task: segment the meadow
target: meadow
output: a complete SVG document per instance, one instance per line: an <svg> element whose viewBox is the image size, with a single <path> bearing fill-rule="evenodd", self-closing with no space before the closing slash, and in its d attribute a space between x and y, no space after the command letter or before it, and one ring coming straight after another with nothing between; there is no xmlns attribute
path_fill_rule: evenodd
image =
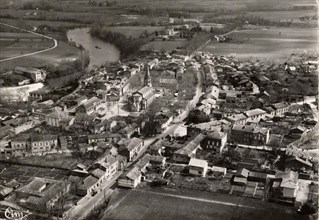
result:
<svg viewBox="0 0 319 220"><path fill-rule="evenodd" d="M176 40L166 41L158 40L152 41L142 46L141 50L149 50L166 51L171 51L175 49L178 49L184 46L188 42L184 39L179 39L181 40Z"/></svg>
<svg viewBox="0 0 319 220"><path fill-rule="evenodd" d="M293 207L285 207L279 204L269 203L248 198L215 193L205 193L198 191L185 191L181 193L163 189L151 190L153 189L140 190L138 189L129 191L123 199L118 204L115 208L110 210L102 219L105 220L113 219L130 220L142 220L179 219L189 220L193 219L208 220L226 220L235 219L239 220L250 219L267 220L271 219L292 220L303 220L304 218L296 214Z"/></svg>
<svg viewBox="0 0 319 220"><path fill-rule="evenodd" d="M1 45L0 59L3 59L17 56L34 52L46 49L51 47L54 45L52 40L46 39L47 38L42 38L39 36L28 33L24 33L0 32L0 47Z"/></svg>
<svg viewBox="0 0 319 220"><path fill-rule="evenodd" d="M242 30L233 32L228 36L232 38L231 43L219 43L214 41L207 45L203 50L216 54L223 55L236 54L236 57L241 58L249 58L249 57L274 59L289 58L291 54L310 53L318 53L317 46L318 42L317 35L317 28L290 28L268 27L266 28L262 28L255 30Z"/></svg>

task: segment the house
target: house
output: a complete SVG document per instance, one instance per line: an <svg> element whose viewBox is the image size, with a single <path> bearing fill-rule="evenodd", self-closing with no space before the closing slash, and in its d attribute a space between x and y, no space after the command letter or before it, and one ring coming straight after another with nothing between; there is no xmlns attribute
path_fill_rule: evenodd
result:
<svg viewBox="0 0 319 220"><path fill-rule="evenodd" d="M100 99L96 97L93 97L91 98L79 106L78 106L76 110L80 113L84 113L88 115L90 115L94 113L96 113L97 110L102 107L104 103L103 100Z"/></svg>
<svg viewBox="0 0 319 220"><path fill-rule="evenodd" d="M235 176L232 182L234 185L245 186L247 183L247 178L245 177L241 177Z"/></svg>
<svg viewBox="0 0 319 220"><path fill-rule="evenodd" d="M280 103L276 103L271 105L271 106L275 111L275 116L285 115L283 114L288 111L289 107L289 106L286 102L282 102Z"/></svg>
<svg viewBox="0 0 319 220"><path fill-rule="evenodd" d="M30 139L31 139L30 135L19 135L12 139L10 143L11 149L10 147L11 155L16 156L23 156L29 153L31 147L30 144Z"/></svg>
<svg viewBox="0 0 319 220"><path fill-rule="evenodd" d="M20 133L28 130L34 127L36 124L32 118L28 117L20 117L12 119L3 122L4 125L7 125L11 127L15 134L19 134Z"/></svg>
<svg viewBox="0 0 319 220"><path fill-rule="evenodd" d="M136 188L141 182L142 175L140 170L136 167L134 167L134 168L127 172L121 175L118 180L118 184L120 187L131 188Z"/></svg>
<svg viewBox="0 0 319 220"><path fill-rule="evenodd" d="M41 82L45 80L46 76L46 72L42 70L34 68L16 67L14 70L15 73L24 75L32 79L34 83L35 82Z"/></svg>
<svg viewBox="0 0 319 220"><path fill-rule="evenodd" d="M165 147L163 145L163 140L159 139L156 139L151 145L149 148L149 153L152 155L162 155L162 153Z"/></svg>
<svg viewBox="0 0 319 220"><path fill-rule="evenodd" d="M118 133L122 135L122 137L127 138L131 138L132 136L136 131L136 129L131 125L129 125L125 127L118 131Z"/></svg>
<svg viewBox="0 0 319 220"><path fill-rule="evenodd" d="M187 135L190 136L201 133L206 134L207 134L214 131L220 127L222 122L214 120L213 121L197 124L191 124L187 126Z"/></svg>
<svg viewBox="0 0 319 220"><path fill-rule="evenodd" d="M266 114L266 111L265 111L261 109L257 108L256 109L252 109L252 110L245 111L245 114L247 117L248 118L255 122L259 122L259 120L263 118Z"/></svg>
<svg viewBox="0 0 319 220"><path fill-rule="evenodd" d="M41 100L48 98L50 98L51 97L50 90L48 90L44 88L40 88L40 89L33 91L29 92L29 96L28 98L30 101Z"/></svg>
<svg viewBox="0 0 319 220"><path fill-rule="evenodd" d="M265 107L263 108L270 117L274 117L276 113L275 109L270 106Z"/></svg>
<svg viewBox="0 0 319 220"><path fill-rule="evenodd" d="M295 198L297 194L298 186L297 182L298 180L298 173L293 171L277 171L275 175L275 178L282 181L280 183L280 187L282 190L284 199L285 198Z"/></svg>
<svg viewBox="0 0 319 220"><path fill-rule="evenodd" d="M226 144L227 140L227 133L223 132L219 129L217 129L213 131L209 133L208 133L202 142L202 147L208 149L213 149L211 150L222 152L222 151Z"/></svg>
<svg viewBox="0 0 319 220"><path fill-rule="evenodd" d="M151 155L150 158L150 164L156 167L164 167L166 163L166 157L164 157L160 155Z"/></svg>
<svg viewBox="0 0 319 220"><path fill-rule="evenodd" d="M112 156L107 153L98 158L97 160L92 166L89 171L92 176L98 179L98 181L96 184L97 187L99 187L106 181L110 180L118 170L119 163L116 157Z"/></svg>
<svg viewBox="0 0 319 220"><path fill-rule="evenodd" d="M102 121L98 119L94 120L96 121L92 121L94 122L88 126L88 131L89 129L90 133L97 134L102 132L105 131L105 123Z"/></svg>
<svg viewBox="0 0 319 220"><path fill-rule="evenodd" d="M87 100L88 100L86 96L82 96L78 98L77 97L76 101L78 105L85 104L83 103L87 102Z"/></svg>
<svg viewBox="0 0 319 220"><path fill-rule="evenodd" d="M213 166L210 171L211 171L213 177L217 177L221 176L223 177L225 176L227 172L227 168L223 167L215 166Z"/></svg>
<svg viewBox="0 0 319 220"><path fill-rule="evenodd" d="M265 173L257 172L250 171L248 175L248 181L259 182L261 182L266 183L267 175L269 174Z"/></svg>
<svg viewBox="0 0 319 220"><path fill-rule="evenodd" d="M242 125L246 124L248 118L245 114L241 113L237 113L239 114L235 114L231 116L226 117L225 119L233 124Z"/></svg>
<svg viewBox="0 0 319 220"><path fill-rule="evenodd" d="M69 192L70 188L70 184L64 181L35 177L33 179L23 186L15 190L16 196L16 200L18 204L29 209L34 210L41 212L46 212L54 207L58 201L61 197Z"/></svg>
<svg viewBox="0 0 319 220"><path fill-rule="evenodd" d="M173 160L177 162L184 163L189 163L189 161L190 159L195 157L196 151L202 147L200 145L203 140L204 140L205 136L206 135L200 134L199 134L194 138L187 144L182 148L174 152L173 156Z"/></svg>
<svg viewBox="0 0 319 220"><path fill-rule="evenodd" d="M86 113L80 113L76 114L73 125L70 127L78 130L88 130L91 124L93 124L96 119L94 116L85 114Z"/></svg>
<svg viewBox="0 0 319 220"><path fill-rule="evenodd" d="M0 185L0 200L3 200L13 192L13 188L8 187Z"/></svg>
<svg viewBox="0 0 319 220"><path fill-rule="evenodd" d="M267 128L260 127L256 125L234 125L231 130L230 136L230 140L233 142L240 144L257 145L264 145L268 143L269 139L269 129Z"/></svg>
<svg viewBox="0 0 319 220"><path fill-rule="evenodd" d="M91 175L89 175L80 182L77 188L78 188L77 193L79 195L83 195L81 196L88 195L95 195L97 192L98 187L97 184L99 180L95 177Z"/></svg>
<svg viewBox="0 0 319 220"><path fill-rule="evenodd" d="M313 165L312 164L310 161L306 160L303 159L297 156L292 156L294 157L290 157L285 160L285 169L296 171L299 171L311 169Z"/></svg>
<svg viewBox="0 0 319 220"><path fill-rule="evenodd" d="M120 149L120 155L124 156L126 157L128 162L133 161L135 158L139 153L141 151L144 144L144 141L141 139L135 137L131 139L130 139L124 143Z"/></svg>
<svg viewBox="0 0 319 220"><path fill-rule="evenodd" d="M250 175L249 174L250 171L244 168L241 168L237 170L236 176L238 177L242 177L246 178Z"/></svg>
<svg viewBox="0 0 319 220"><path fill-rule="evenodd" d="M101 133L97 134L92 134L87 136L88 138L88 143L90 144L94 143L105 142L106 140L106 138L107 134L105 133Z"/></svg>
<svg viewBox="0 0 319 220"><path fill-rule="evenodd" d="M208 161L199 159L191 158L188 164L189 172L190 174L194 175L198 175L204 177L205 177L207 172L208 166Z"/></svg>
<svg viewBox="0 0 319 220"><path fill-rule="evenodd" d="M294 138L300 139L307 130L305 127L301 126L296 126L298 127L294 127L289 130L289 135Z"/></svg>
<svg viewBox="0 0 319 220"><path fill-rule="evenodd" d="M36 154L41 155L51 151L52 150L57 147L58 143L58 137L55 135L32 135L30 140L31 154Z"/></svg>
<svg viewBox="0 0 319 220"><path fill-rule="evenodd" d="M52 112L51 112L45 116L45 120L48 125L55 127L59 127L61 126L60 121L68 116L67 112L64 111L60 109L56 109Z"/></svg>

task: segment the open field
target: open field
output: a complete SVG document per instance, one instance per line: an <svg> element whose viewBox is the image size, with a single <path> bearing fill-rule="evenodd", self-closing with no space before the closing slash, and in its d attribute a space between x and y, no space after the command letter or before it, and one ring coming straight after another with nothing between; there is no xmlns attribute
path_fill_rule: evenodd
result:
<svg viewBox="0 0 319 220"><path fill-rule="evenodd" d="M1 45L0 59L3 59L17 56L34 52L46 49L51 47L54 45L53 41L45 38L42 38L39 36L34 35L30 33L16 33L0 32L0 47Z"/></svg>
<svg viewBox="0 0 319 220"><path fill-rule="evenodd" d="M258 16L268 19L276 21L286 21L291 20L294 22L300 22L302 21L298 18L305 16L311 16L316 14L317 13L313 10L297 10L293 11L262 11L248 12L247 15Z"/></svg>
<svg viewBox="0 0 319 220"><path fill-rule="evenodd" d="M159 41L152 41L142 46L141 50L147 50L152 49L150 50L166 51L170 51L178 48L179 47L183 47L187 41L182 39L181 40L163 41L157 40Z"/></svg>
<svg viewBox="0 0 319 220"><path fill-rule="evenodd" d="M198 191L193 191L177 192L169 190L159 189L155 190L149 189L138 189L129 191L124 199L120 202L116 208L112 209L104 216L103 220L115 219L142 220L179 219L184 219L213 220L218 219L222 220L233 219L240 220L247 219L269 220L270 219L291 220L296 219L300 220L305 219L301 216L297 215L293 208L247 198L227 195L214 193L205 193Z"/></svg>
<svg viewBox="0 0 319 220"><path fill-rule="evenodd" d="M32 64L32 67L42 67L49 64L53 64L58 63L64 60L73 60L77 59L77 58L81 52L80 49L74 47L64 42L60 41L57 48L53 49L53 50L34 55L6 61L1 63L0 68L0 73L4 71L9 70L17 66L28 67Z"/></svg>
<svg viewBox="0 0 319 220"><path fill-rule="evenodd" d="M203 50L222 55L235 54L239 58L248 58L250 57L276 59L277 58L289 58L292 53L302 53L306 51L310 53L317 53L317 28L301 28L297 29L287 28L268 28L256 30L244 30L236 31L229 35L234 40L229 43L218 43L215 41L207 45Z"/></svg>

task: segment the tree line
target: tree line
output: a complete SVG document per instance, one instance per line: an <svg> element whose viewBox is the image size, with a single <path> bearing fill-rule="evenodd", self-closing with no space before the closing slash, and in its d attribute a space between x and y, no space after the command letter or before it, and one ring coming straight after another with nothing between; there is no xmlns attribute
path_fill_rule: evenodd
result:
<svg viewBox="0 0 319 220"><path fill-rule="evenodd" d="M96 25L92 25L90 29L90 34L94 37L98 38L106 42L108 42L112 44L118 48L120 52L121 58L125 58L132 54L133 54L139 51L141 47L149 41L148 37L142 36L139 38L134 38L130 36L129 37L121 33L115 32L113 32L104 27Z"/></svg>

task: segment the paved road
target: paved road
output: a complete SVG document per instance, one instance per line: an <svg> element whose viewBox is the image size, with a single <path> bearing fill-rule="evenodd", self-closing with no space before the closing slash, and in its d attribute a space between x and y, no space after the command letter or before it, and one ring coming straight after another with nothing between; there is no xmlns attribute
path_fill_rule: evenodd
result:
<svg viewBox="0 0 319 220"><path fill-rule="evenodd" d="M30 56L45 52L55 49L58 45L58 41L55 39L51 37L41 34L31 31L26 30L21 28L4 23L0 22L0 25L2 25L16 29L22 31L26 32L43 37L48 39L53 40L54 44L51 48L49 48L42 50L30 53L17 56L3 59L0 60L0 62L2 62L19 58L24 57Z"/></svg>

